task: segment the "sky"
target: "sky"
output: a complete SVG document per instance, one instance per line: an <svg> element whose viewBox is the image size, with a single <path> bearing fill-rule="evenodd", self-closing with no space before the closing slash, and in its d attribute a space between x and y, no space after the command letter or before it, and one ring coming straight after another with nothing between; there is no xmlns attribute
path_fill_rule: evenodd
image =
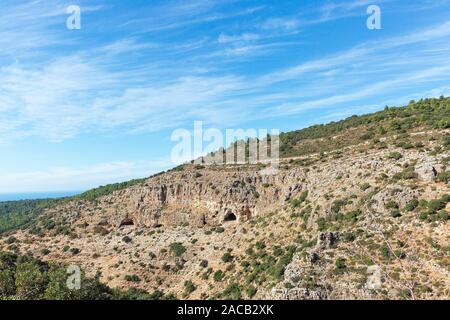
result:
<svg viewBox="0 0 450 320"><path fill-rule="evenodd" d="M76 1L54 0L0 0L0 193L74 191L84 190L101 185L146 176L173 167L171 152L177 143L170 138L176 129L193 130L194 121L202 121L205 128L277 129L288 131L379 110L388 105L402 105L410 100L450 94L450 0L350 0L344 1L270 0L188 0L134 1L104 0ZM69 29L66 21L72 17L65 11L72 5L80 6L81 29ZM368 29L369 5L377 5L380 9L381 29Z"/></svg>

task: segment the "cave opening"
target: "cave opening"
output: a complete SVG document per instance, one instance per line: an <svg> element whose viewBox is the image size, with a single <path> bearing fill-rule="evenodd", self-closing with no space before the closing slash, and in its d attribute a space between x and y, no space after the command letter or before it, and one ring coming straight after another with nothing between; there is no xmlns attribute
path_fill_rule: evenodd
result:
<svg viewBox="0 0 450 320"><path fill-rule="evenodd" d="M125 226L132 226L134 225L134 221L130 218L126 218L123 220L122 221L120 225L120 227Z"/></svg>
<svg viewBox="0 0 450 320"><path fill-rule="evenodd" d="M228 213L227 213L224 219L224 222L236 221L237 219L236 215L234 213L230 212Z"/></svg>

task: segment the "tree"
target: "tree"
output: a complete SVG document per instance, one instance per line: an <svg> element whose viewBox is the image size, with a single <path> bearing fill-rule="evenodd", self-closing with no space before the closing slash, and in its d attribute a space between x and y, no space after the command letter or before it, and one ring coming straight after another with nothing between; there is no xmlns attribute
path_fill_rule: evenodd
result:
<svg viewBox="0 0 450 320"><path fill-rule="evenodd" d="M0 271L0 297L14 295L15 293L15 287L14 274L11 270L7 269Z"/></svg>
<svg viewBox="0 0 450 320"><path fill-rule="evenodd" d="M45 279L44 275L40 270L38 265L34 262L24 262L17 265L15 282L16 288L16 293L18 298L24 300L34 300L42 298L45 285Z"/></svg>
<svg viewBox="0 0 450 320"><path fill-rule="evenodd" d="M78 298L76 294L77 290L70 290L67 285L67 278L68 276L65 268L56 265L52 265L48 272L48 278L49 280L46 288L44 294L44 299L49 300L70 300Z"/></svg>

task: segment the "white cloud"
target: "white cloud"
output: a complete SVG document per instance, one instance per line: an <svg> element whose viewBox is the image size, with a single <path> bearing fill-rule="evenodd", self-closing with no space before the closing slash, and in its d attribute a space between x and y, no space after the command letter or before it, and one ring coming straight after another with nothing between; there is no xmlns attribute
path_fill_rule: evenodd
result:
<svg viewBox="0 0 450 320"><path fill-rule="evenodd" d="M261 28L264 30L269 30L280 29L285 31L289 31L296 30L300 26L300 22L298 19L294 18L271 18L267 20L262 24L261 23Z"/></svg>
<svg viewBox="0 0 450 320"><path fill-rule="evenodd" d="M109 183L126 181L135 178L147 177L155 173L170 167L171 163L167 160L161 160L157 161L121 162L102 163L82 168L62 167L44 171L39 171L6 173L0 174L0 193L9 193L12 189L16 192L47 192L53 190L85 190Z"/></svg>
<svg viewBox="0 0 450 320"><path fill-rule="evenodd" d="M244 41L244 42L257 40L261 38L258 34L250 33L245 33L238 35L227 35L223 33L221 33L218 38L218 42L224 44L222 43L237 42Z"/></svg>

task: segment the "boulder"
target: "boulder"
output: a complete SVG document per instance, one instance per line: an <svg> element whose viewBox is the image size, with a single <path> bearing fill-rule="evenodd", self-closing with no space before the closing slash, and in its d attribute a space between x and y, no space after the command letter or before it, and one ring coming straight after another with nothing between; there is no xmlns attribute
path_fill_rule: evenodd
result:
<svg viewBox="0 0 450 320"><path fill-rule="evenodd" d="M318 238L317 247L320 249L328 249L332 248L339 242L340 236L339 232L324 232L320 233Z"/></svg>

